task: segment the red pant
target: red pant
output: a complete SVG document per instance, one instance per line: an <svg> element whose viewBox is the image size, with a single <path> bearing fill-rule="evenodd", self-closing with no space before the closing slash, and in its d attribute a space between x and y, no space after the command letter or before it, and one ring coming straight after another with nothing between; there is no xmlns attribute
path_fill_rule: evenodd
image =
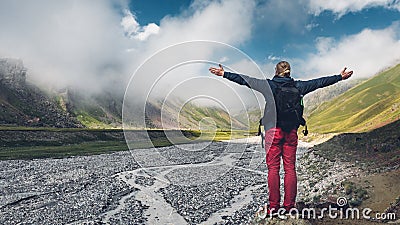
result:
<svg viewBox="0 0 400 225"><path fill-rule="evenodd" d="M283 206L288 210L294 207L297 193L297 180L295 167L296 155L296 151L298 142L297 129L293 129L288 133L283 131L278 127L266 131L265 138L266 159L268 170L268 176L269 198L270 208L280 209L280 178L279 174L281 158L282 156L285 174L284 181L284 202Z"/></svg>

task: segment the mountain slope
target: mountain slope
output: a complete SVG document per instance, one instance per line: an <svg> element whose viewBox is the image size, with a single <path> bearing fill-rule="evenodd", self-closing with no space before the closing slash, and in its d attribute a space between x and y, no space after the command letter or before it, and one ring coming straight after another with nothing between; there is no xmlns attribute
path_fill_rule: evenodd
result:
<svg viewBox="0 0 400 225"><path fill-rule="evenodd" d="M58 105L56 100L33 85L26 83L26 70L21 60L13 59L0 59L0 125L17 126L30 126L53 127L59 127L63 128L70 127L83 127L71 114L64 110Z"/></svg>
<svg viewBox="0 0 400 225"><path fill-rule="evenodd" d="M64 102L69 106L67 110L76 116L77 120L82 123L85 127L98 129L111 128L118 128L122 127L122 97L117 97L106 91L102 93L95 96L87 96L84 94L75 90L67 90L59 95L60 103Z"/></svg>
<svg viewBox="0 0 400 225"><path fill-rule="evenodd" d="M351 79L350 79L345 82L339 82L333 85L324 88L318 89L315 91L308 94L304 97L304 107L305 105L304 114L305 116L309 116L319 105L323 103L331 100L342 94L357 85L365 81L367 79L356 79L356 77Z"/></svg>
<svg viewBox="0 0 400 225"><path fill-rule="evenodd" d="M122 127L122 112L123 96L119 96L115 93L110 93L106 91L96 95L91 95L69 88L56 91L44 91L32 84L26 82L26 69L23 65L22 61L17 59L0 59L0 125L7 126L51 127L68 128L84 127L91 128L118 128ZM220 129L224 130L237 129L245 130L249 127L243 122L238 120L231 116L225 111L216 107L205 107L190 103L185 104L176 98L175 100L164 103L160 100L146 103L146 128L174 129L200 129L205 130ZM163 120L161 123L161 111L163 111ZM143 120L143 118L136 118L137 122Z"/></svg>
<svg viewBox="0 0 400 225"><path fill-rule="evenodd" d="M17 90L11 88L0 83L0 125L25 126L51 127L68 128L72 128L83 127L72 115L59 107L54 99L49 97L41 91L33 86L27 85Z"/></svg>
<svg viewBox="0 0 400 225"><path fill-rule="evenodd" d="M183 101L179 100L174 100L163 103L159 102L147 102L146 107L146 126L149 128L178 129L211 130L215 129L228 130L232 129L239 130L244 130L249 129L249 126L245 123L230 115L225 111L219 108L207 106L207 107L202 106L192 103L183 104ZM161 118L161 113L162 115L162 121Z"/></svg>
<svg viewBox="0 0 400 225"><path fill-rule="evenodd" d="M95 96L88 96L87 94L68 88L60 91L40 89L33 84L26 81L26 74L27 70L24 66L22 60L6 58L0 58L0 125L5 126L53 127L64 128L80 128L84 127L91 128L116 128L121 127L122 121L121 117L122 102L122 98L105 91Z"/></svg>
<svg viewBox="0 0 400 225"><path fill-rule="evenodd" d="M307 121L309 128L312 132L323 133L350 132L358 132L370 130L384 125L394 121L400 119L400 64L373 77L354 87L330 101L322 104L311 113Z"/></svg>

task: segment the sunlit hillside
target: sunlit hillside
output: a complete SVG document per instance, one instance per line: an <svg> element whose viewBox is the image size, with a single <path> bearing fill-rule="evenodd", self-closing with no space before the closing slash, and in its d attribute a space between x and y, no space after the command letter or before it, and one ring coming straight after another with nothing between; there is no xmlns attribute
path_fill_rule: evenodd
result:
<svg viewBox="0 0 400 225"><path fill-rule="evenodd" d="M321 133L344 132L356 132L367 131L384 125L394 121L400 119L400 64L379 74L354 87L330 101L320 105L309 115L308 122L309 129L313 132Z"/></svg>

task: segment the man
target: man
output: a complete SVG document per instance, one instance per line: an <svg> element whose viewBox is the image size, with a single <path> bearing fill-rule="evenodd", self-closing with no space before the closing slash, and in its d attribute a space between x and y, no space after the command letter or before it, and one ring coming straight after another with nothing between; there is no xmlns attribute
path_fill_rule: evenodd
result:
<svg viewBox="0 0 400 225"><path fill-rule="evenodd" d="M268 214L279 210L280 206L280 178L279 173L281 157L283 160L285 174L284 179L284 198L283 207L288 212L295 207L295 201L297 193L297 180L295 168L296 152L298 141L297 131L300 124L304 125L304 119L302 119L303 110L296 110L297 116L283 116L282 110L276 106L276 110L271 110L272 96L277 104L283 100L277 99L281 92L284 86L293 87L301 97L319 88L325 87L349 78L353 73L353 71L347 71L345 67L339 75L334 75L306 81L296 81L290 77L291 69L289 62L281 61L275 66L275 75L272 80L268 79L259 79L240 74L225 72L221 65L217 68L212 67L208 70L215 75L223 77L239 84L248 86L250 88L260 92L265 96L266 104L263 119L262 119L265 131L266 160L268 171L269 205ZM272 119L273 112L276 112L276 124L271 123Z"/></svg>

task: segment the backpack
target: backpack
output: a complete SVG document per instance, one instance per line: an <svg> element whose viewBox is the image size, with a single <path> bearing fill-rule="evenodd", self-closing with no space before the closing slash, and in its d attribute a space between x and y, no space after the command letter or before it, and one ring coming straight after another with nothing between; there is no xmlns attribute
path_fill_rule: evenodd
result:
<svg viewBox="0 0 400 225"><path fill-rule="evenodd" d="M286 127L291 127L295 124L305 126L305 128L302 132L304 136L308 136L308 131L305 119L302 117L304 108L303 101L303 97L300 92L296 87L294 81L290 81L292 82L277 83L276 93L274 93L275 105L276 107L277 123L285 130ZM261 125L262 127L262 120L261 118L259 128L259 134L262 138ZM285 131L290 131L289 129Z"/></svg>
<svg viewBox="0 0 400 225"><path fill-rule="evenodd" d="M305 130L302 131L305 136L309 133L308 132L305 119L303 117L303 112L304 108L303 101L303 97L300 92L298 88L295 86L295 82L292 80L291 82L277 83L277 86L275 96L275 102L278 122L279 121L284 124L293 123L297 123L300 125L305 126Z"/></svg>

